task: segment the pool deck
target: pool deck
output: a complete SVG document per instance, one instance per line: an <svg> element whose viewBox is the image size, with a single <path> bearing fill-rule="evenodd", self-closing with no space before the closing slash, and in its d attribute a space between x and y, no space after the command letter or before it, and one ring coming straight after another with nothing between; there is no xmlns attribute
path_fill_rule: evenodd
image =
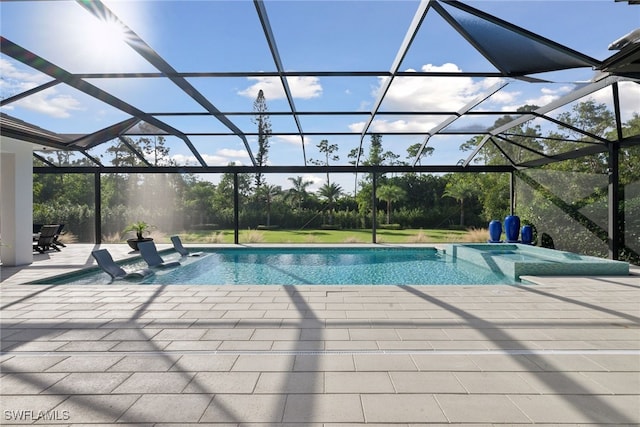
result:
<svg viewBox="0 0 640 427"><path fill-rule="evenodd" d="M421 425L640 425L640 269L632 267L632 275L621 277L530 277L535 286L290 286L142 286L120 283L107 286L70 286L26 285L22 283L93 265L90 253L95 245L73 244L57 252L34 256L34 264L20 268L0 267L1 344L0 363L0 425L92 425L183 426L193 424L236 426L288 425L292 426ZM117 259L131 256L127 245L102 245Z"/></svg>

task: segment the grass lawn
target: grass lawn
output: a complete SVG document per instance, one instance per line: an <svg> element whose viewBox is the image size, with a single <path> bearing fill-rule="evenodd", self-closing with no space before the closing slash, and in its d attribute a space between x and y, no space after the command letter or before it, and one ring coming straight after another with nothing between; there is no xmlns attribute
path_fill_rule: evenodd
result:
<svg viewBox="0 0 640 427"><path fill-rule="evenodd" d="M350 230L240 230L239 243L290 243L294 244L315 243L371 243L372 239L371 229L354 229ZM461 231L457 230L421 229L389 230L377 229L377 243L434 243L457 242L479 242L486 241L489 233L485 230L477 230ZM188 243L233 243L234 235L233 230L219 230L215 231L189 232L180 234L182 241Z"/></svg>

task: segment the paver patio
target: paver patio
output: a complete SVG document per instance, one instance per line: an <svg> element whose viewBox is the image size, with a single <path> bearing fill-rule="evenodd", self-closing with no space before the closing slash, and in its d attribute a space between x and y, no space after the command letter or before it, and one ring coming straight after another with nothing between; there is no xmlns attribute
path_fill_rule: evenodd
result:
<svg viewBox="0 0 640 427"><path fill-rule="evenodd" d="M25 268L3 269L1 286L2 348L0 359L1 425L58 424L186 425L190 424L328 426L368 424L549 425L640 425L640 277L636 268L629 277L567 278L531 278L537 284L524 286L360 286L356 287L306 286L147 286L118 283L106 286L68 286L26 285L22 282L91 264L90 245L74 244ZM118 259L128 255L124 245L105 245Z"/></svg>

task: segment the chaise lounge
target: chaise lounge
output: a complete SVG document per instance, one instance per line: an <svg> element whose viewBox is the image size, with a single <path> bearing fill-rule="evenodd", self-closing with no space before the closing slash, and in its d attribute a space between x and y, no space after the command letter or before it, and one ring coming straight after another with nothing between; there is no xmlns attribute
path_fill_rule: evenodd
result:
<svg viewBox="0 0 640 427"><path fill-rule="evenodd" d="M159 254L155 245L154 241L149 241L147 242L139 242L138 245L141 257L147 262L148 266L152 268L164 268L175 267L181 265L179 261L165 262Z"/></svg>
<svg viewBox="0 0 640 427"><path fill-rule="evenodd" d="M147 268L131 272L127 272L119 265L114 261L107 249L92 250L92 255L100 267L115 280L116 279L142 279L154 274L154 272Z"/></svg>
<svg viewBox="0 0 640 427"><path fill-rule="evenodd" d="M175 235L170 238L173 244L174 248L182 257L191 256L200 256L204 253L202 252L189 252L183 245L179 236Z"/></svg>

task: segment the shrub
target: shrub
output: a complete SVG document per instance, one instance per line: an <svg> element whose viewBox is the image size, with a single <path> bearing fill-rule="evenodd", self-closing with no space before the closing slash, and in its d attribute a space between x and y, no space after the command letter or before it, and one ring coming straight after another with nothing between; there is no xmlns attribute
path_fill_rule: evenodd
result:
<svg viewBox="0 0 640 427"><path fill-rule="evenodd" d="M65 244L76 243L78 242L78 237L74 234L71 232L67 232L65 233L60 235L58 239L61 243Z"/></svg>
<svg viewBox="0 0 640 427"><path fill-rule="evenodd" d="M463 234L457 234L451 233L447 235L446 240L450 242L478 243L486 242L489 236L488 229L484 228L477 229L473 228L468 230Z"/></svg>
<svg viewBox="0 0 640 427"><path fill-rule="evenodd" d="M222 232L214 232L209 235L205 236L204 241L205 239L205 243L216 243L214 244L224 243L224 233Z"/></svg>
<svg viewBox="0 0 640 427"><path fill-rule="evenodd" d="M318 237L316 235L312 234L309 234L305 236L305 242L308 243L318 243L319 241Z"/></svg>
<svg viewBox="0 0 640 427"><path fill-rule="evenodd" d="M246 232L243 232L241 240L246 242L249 243L260 243L264 241L264 236L262 232L255 230L248 229Z"/></svg>
<svg viewBox="0 0 640 427"><path fill-rule="evenodd" d="M488 228L471 228L463 237L466 242L482 243L487 241L489 236Z"/></svg>
<svg viewBox="0 0 640 427"><path fill-rule="evenodd" d="M431 239L426 235L422 229L416 234L408 237L407 240L408 243L428 243Z"/></svg>

